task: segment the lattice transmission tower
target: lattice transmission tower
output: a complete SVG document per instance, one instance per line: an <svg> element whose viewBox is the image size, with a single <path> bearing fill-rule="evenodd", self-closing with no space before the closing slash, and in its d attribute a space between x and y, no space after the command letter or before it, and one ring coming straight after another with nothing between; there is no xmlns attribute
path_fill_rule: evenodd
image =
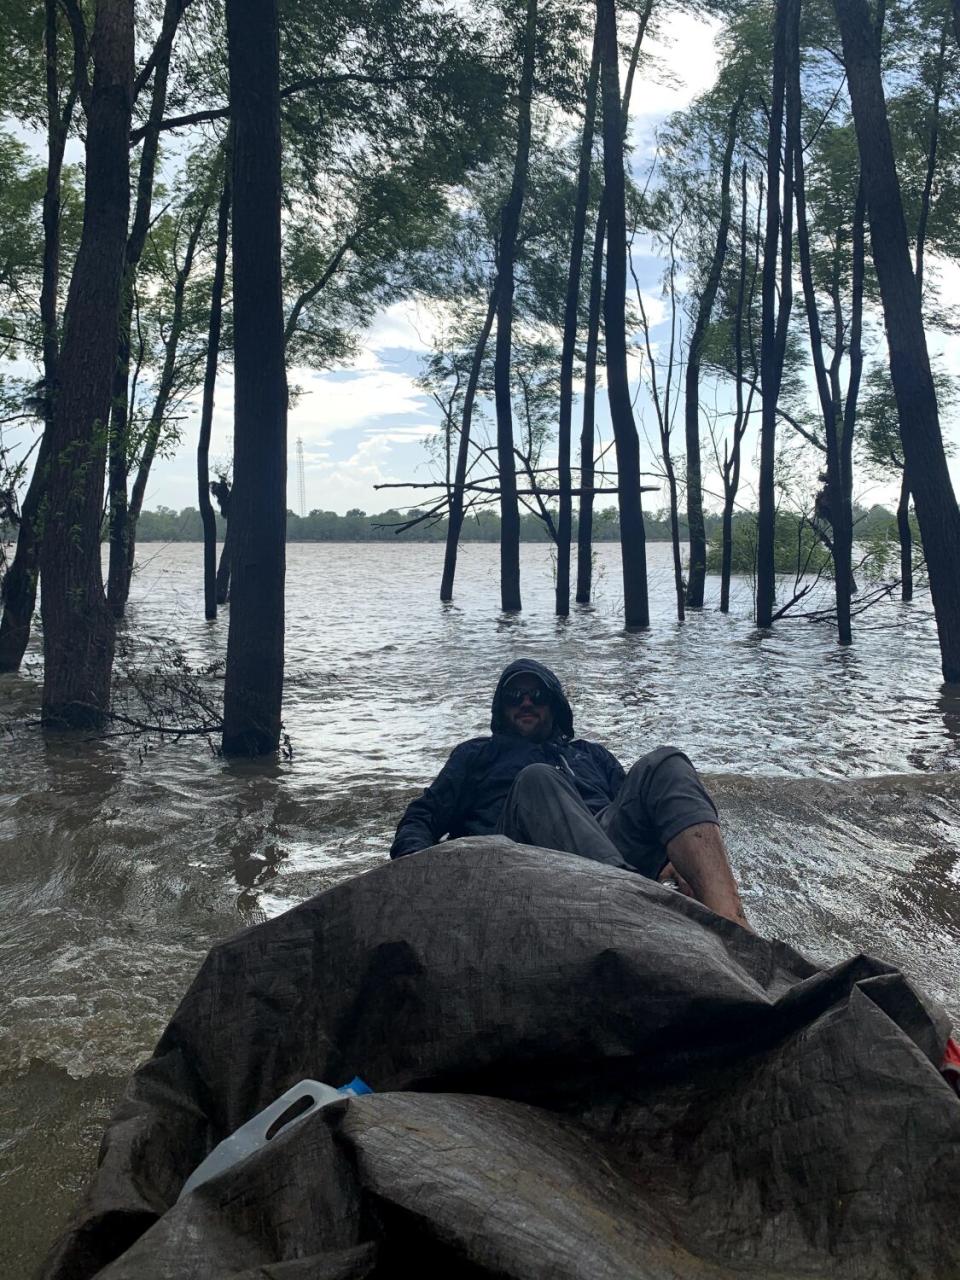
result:
<svg viewBox="0 0 960 1280"><path fill-rule="evenodd" d="M307 513L306 506L305 473L303 443L302 438L298 437L296 442L297 448L297 468L299 513L301 517L305 517Z"/></svg>

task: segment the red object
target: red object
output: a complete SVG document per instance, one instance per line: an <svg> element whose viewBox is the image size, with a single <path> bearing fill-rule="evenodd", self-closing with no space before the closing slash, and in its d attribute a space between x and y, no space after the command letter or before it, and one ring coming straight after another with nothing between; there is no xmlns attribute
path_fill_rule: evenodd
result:
<svg viewBox="0 0 960 1280"><path fill-rule="evenodd" d="M952 1038L948 1038L945 1053L940 1069L945 1079L960 1096L960 1045Z"/></svg>

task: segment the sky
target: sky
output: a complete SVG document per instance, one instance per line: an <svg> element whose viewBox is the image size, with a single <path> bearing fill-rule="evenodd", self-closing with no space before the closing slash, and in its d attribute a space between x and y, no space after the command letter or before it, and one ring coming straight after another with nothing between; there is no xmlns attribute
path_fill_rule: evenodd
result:
<svg viewBox="0 0 960 1280"><path fill-rule="evenodd" d="M354 362L325 373L294 367L287 372L290 385L300 388L288 418L288 508L299 512L298 445L302 442L305 511L320 509L342 513L357 508L373 515L394 506L404 510L428 499L429 491L399 488L377 490L376 485L431 481L436 476L424 444L440 430L440 410L416 384L422 358L429 352L438 319L416 298L379 312L364 339ZM639 76L633 95L631 127L634 171L643 174L654 152L657 126L672 112L683 108L713 83L717 72L716 25L689 15L676 15L661 38L646 45L658 70ZM177 510L197 504L195 450L199 419L199 396L184 409L182 442L174 454L155 460L144 504L147 509L165 506ZM663 261L643 251L633 255L655 341L665 338L665 309L659 296ZM211 446L211 466L227 461L232 451L232 377L228 370L218 379ZM642 390L636 405L644 483L657 484L659 466L650 442L656 430L652 407ZM896 503L897 488L860 476L855 495L863 502ZM753 503L755 437L752 431L745 440L741 502L750 507ZM960 374L960 343L933 337L931 346L942 349L948 365ZM707 507L718 508L719 477L705 452ZM608 409L602 383L597 396L597 423L602 439L610 440ZM653 493L646 499L651 510L666 503L666 498ZM676 423L677 450L682 452L682 421ZM633 360L634 383L640 383L640 363ZM549 466L556 458L548 448L541 463ZM579 402L574 407L574 433L578 432ZM953 463L955 484L960 480L960 464Z"/></svg>
<svg viewBox="0 0 960 1280"><path fill-rule="evenodd" d="M349 365L323 373L295 367L288 371L288 381L301 389L288 417L288 507L299 512L298 441L302 441L306 511L321 509L343 513L354 508L373 514L394 506L405 509L427 499L429 491L409 489L375 490L377 484L435 479L424 442L440 432L440 415L437 406L416 384L422 358L428 353L439 321L425 306L414 299L382 310L365 336L357 359ZM671 112L682 108L714 81L717 65L713 24L681 15L672 21L666 38L648 45L659 65L657 79L637 79L631 115L635 160L640 165L652 152L656 126ZM144 503L147 508L163 505L178 510L196 503L195 448L197 411L183 423L184 442L174 457L156 461ZM227 375L218 380L210 458L225 460L231 453L232 378ZM660 262L649 256L637 260L650 316L660 315L659 286ZM606 398L600 391L597 407L598 427L607 440L610 434ZM644 467L657 465L649 451ZM577 424L580 403L573 410ZM544 466L555 459L544 455Z"/></svg>

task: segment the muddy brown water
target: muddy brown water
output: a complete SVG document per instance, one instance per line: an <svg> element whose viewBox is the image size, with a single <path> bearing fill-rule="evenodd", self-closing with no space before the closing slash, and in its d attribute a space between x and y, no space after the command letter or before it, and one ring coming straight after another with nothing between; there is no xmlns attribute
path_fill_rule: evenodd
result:
<svg viewBox="0 0 960 1280"><path fill-rule="evenodd" d="M840 651L829 629L792 621L761 637L751 625L749 583L737 582L731 616L718 614L714 580L705 611L680 627L671 616L669 547L650 547L653 627L642 635L622 631L617 548L600 547L597 602L560 623L553 617L549 551L537 545L522 548L524 614L499 615L496 546L469 544L462 553L455 604L437 601L442 549L439 545L301 544L288 548L286 719L294 759L270 764L224 763L199 739L142 751L124 737L84 742L21 728L0 740L0 1264L2 1276L28 1276L61 1228L95 1160L100 1134L126 1076L148 1053L210 945L382 860L403 804L435 774L455 742L487 730L490 693L501 666L518 655L536 656L556 669L570 690L580 733L603 740L626 763L657 744L682 745L708 777L720 806L749 912L761 932L783 939L825 964L863 949L901 967L960 1022L960 697L942 687L929 605L882 604L858 623L854 648ZM212 662L225 651L226 620L203 622L199 546L142 546L126 630L130 661L147 665L176 642L195 666ZM22 675L0 678L0 721L18 722L37 714L40 650L34 640Z"/></svg>

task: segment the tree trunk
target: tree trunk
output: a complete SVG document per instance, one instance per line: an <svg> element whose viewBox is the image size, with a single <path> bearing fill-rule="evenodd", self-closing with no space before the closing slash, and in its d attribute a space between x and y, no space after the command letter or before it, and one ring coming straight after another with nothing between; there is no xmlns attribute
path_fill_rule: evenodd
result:
<svg viewBox="0 0 960 1280"><path fill-rule="evenodd" d="M849 374L843 412L843 435L840 447L840 468L842 483L840 498L840 531L843 545L838 549L838 555L847 569L848 588L851 596L857 591L852 568L853 544L853 449L857 410L864 360L862 341L865 271L865 235L866 199L862 179L858 185L852 234L851 305L848 351Z"/></svg>
<svg viewBox="0 0 960 1280"><path fill-rule="evenodd" d="M204 201L189 235L182 267L177 272L174 288L174 300L164 360L153 409L145 434L141 459L128 504L125 500L126 529L122 544L126 558L121 570L117 569L118 579L117 590L119 599L124 607L130 591L136 549L136 530L150 473L159 443L170 397L174 388L177 355L184 324L184 297L198 242L208 211L208 204ZM126 486L124 482L124 497L126 500Z"/></svg>
<svg viewBox="0 0 960 1280"><path fill-rule="evenodd" d="M232 161L231 149L228 145L224 153L224 174L222 191L218 209L218 223L214 273L212 285L200 428L197 452L198 503L203 526L204 544L203 556L205 617L210 621L217 617L216 562L217 528L209 487L209 450L222 325L222 301L225 277L230 215L230 172Z"/></svg>
<svg viewBox="0 0 960 1280"><path fill-rule="evenodd" d="M217 570L215 587L217 605L221 606L227 603L229 598L232 556L232 526L228 516L226 516L226 525L219 563Z"/></svg>
<svg viewBox="0 0 960 1280"><path fill-rule="evenodd" d="M943 676L947 682L960 682L960 581L955 570L960 561L960 515L947 468L923 324L920 292L913 272L881 78L879 55L866 0L833 0L840 29L866 196L874 261L880 290L890 357L891 378L897 403L909 487L912 491L925 553L940 645Z"/></svg>
<svg viewBox="0 0 960 1280"><path fill-rule="evenodd" d="M603 267L606 226L606 201L602 199L598 211L591 262L585 359L584 388L580 448L580 477L581 491L578 516L577 603L590 603L592 591L592 539L595 473L594 464L596 383L599 337L603 292Z"/></svg>
<svg viewBox="0 0 960 1280"><path fill-rule="evenodd" d="M910 491L905 472L901 481L900 495L897 510L897 520L900 549L901 594L902 602L911 602L913 598L913 552L912 533L909 517Z"/></svg>
<svg viewBox="0 0 960 1280"><path fill-rule="evenodd" d="M598 0L598 29L600 33L603 118L603 152L605 195L607 210L607 274L604 307L608 393L618 467L618 496L626 626L649 626L644 528L641 500L638 436L632 410L628 379L625 324L626 276L626 232L622 113L620 95L615 0Z"/></svg>
<svg viewBox="0 0 960 1280"><path fill-rule="evenodd" d="M671 306L671 333L666 373L666 384L662 400L658 387L656 362L650 338L650 328L642 298L638 289L638 300L650 378L650 394L656 414L661 448L661 456L668 483L671 543L673 560L674 584L678 622L685 621L685 594L679 524L678 491L675 468L671 451L671 435L673 416L671 409L671 394L677 330L676 262L675 240L679 225L669 235L670 254L669 291Z"/></svg>
<svg viewBox="0 0 960 1280"><path fill-rule="evenodd" d="M159 149L159 125L165 112L172 40L187 0L166 0L155 61L150 108L143 138L133 222L127 241L118 330L117 366L115 371L108 447L109 503L109 559L107 593L108 604L115 619L123 618L128 595L134 552L131 543L136 518L129 510L127 492L130 458L129 365L135 279L150 226L156 168Z"/></svg>
<svg viewBox="0 0 960 1280"><path fill-rule="evenodd" d="M851 562L852 530L844 516L850 514L850 504L842 502L847 482L843 469L844 418L839 406L839 366L843 337L840 291L840 228L835 239L833 288L836 323L834 366L832 370L835 388L828 377L824 354L822 330L813 274L807 215L801 123L799 45L799 9L787 32L787 136L794 167L794 188L798 252L815 378L823 422L826 451L831 534L830 548L834 563L834 580L839 644L848 646L852 641L850 608L851 602Z"/></svg>
<svg viewBox="0 0 960 1280"><path fill-rule="evenodd" d="M726 450L722 472L724 491L721 540L721 577L720 612L729 612L732 565L732 528L733 510L739 485L741 443L749 413L749 406L745 411L743 395L744 362L743 355L743 334L746 295L748 194L747 165L745 160L741 167L741 204L739 265L734 319L735 395L735 416L731 447L728 456ZM756 259L754 265L754 283L756 272ZM751 288L751 303L753 294L753 282Z"/></svg>
<svg viewBox="0 0 960 1280"><path fill-rule="evenodd" d="M721 200L716 242L708 275L700 298L693 332L690 340L685 378L685 420L688 522L690 553L686 597L687 606L698 609L703 606L706 569L706 541L704 521L699 421L699 382L703 347L725 260L731 215L730 180L734 148L736 143L738 118L742 101L742 93L734 103L729 117L721 170Z"/></svg>
<svg viewBox="0 0 960 1280"><path fill-rule="evenodd" d="M781 214L781 149L786 82L786 39L799 0L777 0L774 24L773 73L767 155L767 203L762 284L761 382L762 402L758 499L756 619L759 628L772 626L776 587L774 547L775 543L775 484L776 412L781 382L788 320L792 302L791 270L792 210L792 167L789 138L784 149L782 219ZM777 242L781 249L780 297L777 301Z"/></svg>
<svg viewBox="0 0 960 1280"><path fill-rule="evenodd" d="M560 373L558 427L558 469L559 505L557 531L556 612L560 617L569 615L571 537L572 529L571 462L571 432L574 362L576 345L583 255L589 194L599 68L599 46L596 30L587 85L584 124L581 142L578 179L565 307Z"/></svg>
<svg viewBox="0 0 960 1280"><path fill-rule="evenodd" d="M925 243L932 198L932 190L936 173L940 127L941 102L943 94L948 24L945 19L941 33L931 113L924 186L922 194L916 241L916 278L922 300Z"/></svg>
<svg viewBox="0 0 960 1280"><path fill-rule="evenodd" d="M517 142L511 191L501 213L497 291L497 325L494 376L501 517L500 550L501 578L501 606L504 611L521 610L519 551L520 521L515 468L511 392L511 358L515 273L516 244L527 179L531 128L531 108L536 46L537 0L528 0L524 42L524 54L518 96Z"/></svg>
<svg viewBox="0 0 960 1280"><path fill-rule="evenodd" d="M458 452L449 503L448 526L440 594L440 599L445 602L452 599L459 541L464 517L464 486L466 481L473 410L484 355L497 309L497 294L495 286L489 297L486 316L475 348L464 396Z"/></svg>
<svg viewBox="0 0 960 1280"><path fill-rule="evenodd" d="M40 302L44 377L43 388L43 433L31 479L21 507L16 552L2 583L2 618L0 622L0 672L19 670L28 641L36 600L42 532L38 518L47 486L59 352L57 303L59 283L61 182L65 142L78 90L76 75L61 112L57 63L57 0L45 0L45 62L46 72L48 156L42 215L44 237Z"/></svg>
<svg viewBox="0 0 960 1280"><path fill-rule="evenodd" d="M129 205L129 150L134 64L134 16L132 0L98 0L93 37L95 67L87 120L84 216L81 239L68 296L54 416L41 570L43 579L44 671L42 717L45 724L74 728L99 727L108 709L115 629L104 598L100 554L100 533L106 444Z"/></svg>
<svg viewBox="0 0 960 1280"><path fill-rule="evenodd" d="M223 754L265 755L279 747L284 660L284 620L287 394L284 358L284 327L281 284L281 155L277 0L250 6L239 0L226 0L231 115L234 129L232 226L235 369L234 471L230 518L233 541L231 603L225 680Z"/></svg>

